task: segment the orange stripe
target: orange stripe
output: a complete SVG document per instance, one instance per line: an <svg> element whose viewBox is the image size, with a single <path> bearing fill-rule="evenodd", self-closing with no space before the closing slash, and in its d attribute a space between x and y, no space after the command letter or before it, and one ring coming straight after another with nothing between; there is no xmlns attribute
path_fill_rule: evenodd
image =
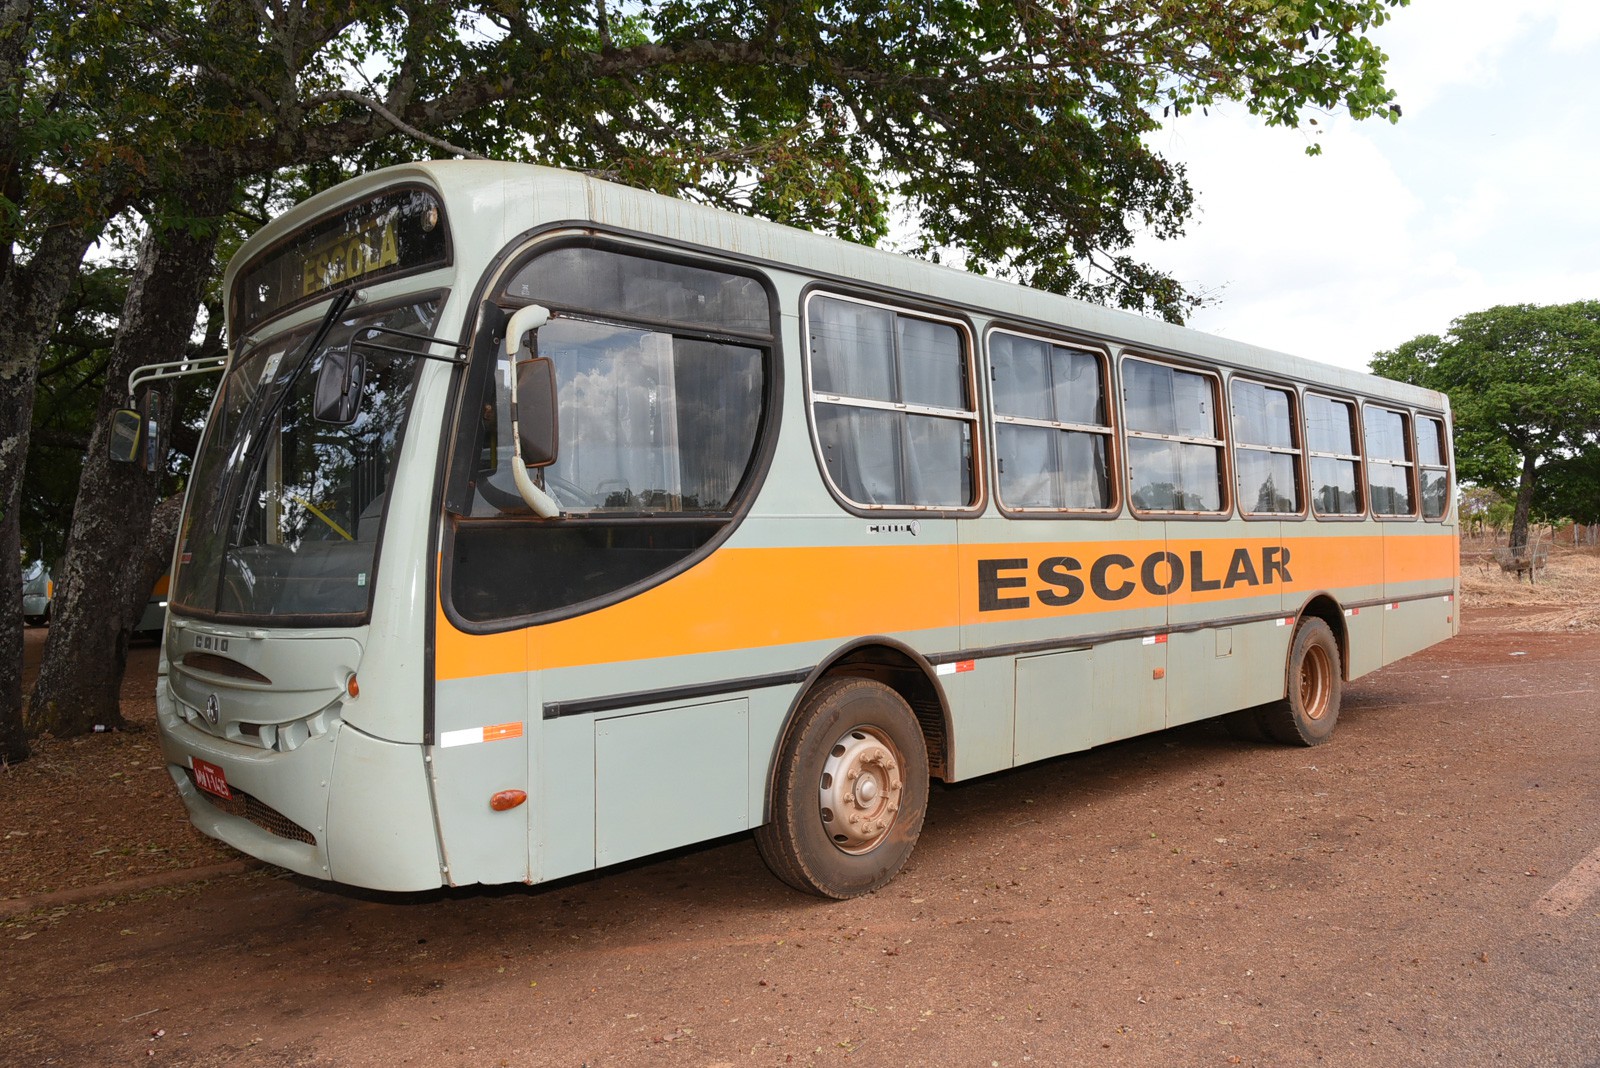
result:
<svg viewBox="0 0 1600 1068"><path fill-rule="evenodd" d="M1166 599L1143 588L1139 564L1151 553L1172 552L1188 567L1192 552L1201 552L1207 581L1224 579L1236 550L1244 548L1259 573L1263 547L1287 545L1290 582L1201 591L1182 588L1171 596L1172 603L1219 603L1278 590L1301 593L1382 583L1386 572L1391 580L1449 580L1458 570L1456 540L1448 534L1385 538L1367 535L1273 539L1057 543L722 549L680 576L619 604L575 618L501 634L476 636L457 631L439 609L437 620L435 675L442 680L508 672L611 663L956 626L1158 606ZM997 613L979 611L976 593L978 560L1026 559L1026 567L1006 574L1029 578L1018 594L1043 586L1033 575L1042 559L1070 555L1085 569L1107 553L1122 553L1134 566L1112 568L1109 578L1135 586L1126 598L1108 603L1087 595L1069 608L1050 608L1030 596L1030 607Z"/></svg>
<svg viewBox="0 0 1600 1068"><path fill-rule="evenodd" d="M519 722L513 722L482 727L484 742L514 739L523 736L523 724Z"/></svg>
<svg viewBox="0 0 1600 1068"><path fill-rule="evenodd" d="M723 549L676 578L608 609L522 631L480 637L459 633L439 611L436 633L436 677L441 680L505 672L666 657L954 624L957 572L954 546L906 547Z"/></svg>

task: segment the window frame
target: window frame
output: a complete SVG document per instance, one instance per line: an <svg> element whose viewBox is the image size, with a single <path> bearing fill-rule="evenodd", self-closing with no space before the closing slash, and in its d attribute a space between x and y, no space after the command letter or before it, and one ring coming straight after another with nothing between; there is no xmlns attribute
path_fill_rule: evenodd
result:
<svg viewBox="0 0 1600 1068"><path fill-rule="evenodd" d="M1124 495L1121 474L1118 409L1115 399L1115 384L1110 356L1105 350L1080 342L1075 342L1012 326L991 324L984 334L983 346L988 388L987 411L993 435L995 501L1000 514L1019 519L1047 519L1064 517L1101 519L1114 518L1121 514ZM1015 506L1006 504L1003 493L999 435L1000 425L1026 426L1072 433L1099 434L1105 438L1108 507L1097 509ZM1067 349L1092 357L1098 364L1106 424L1101 426L1001 414L998 408L992 338L1001 333L1014 337Z"/></svg>
<svg viewBox="0 0 1600 1068"><path fill-rule="evenodd" d="M1233 472L1231 459L1229 419L1221 418L1222 413L1229 410L1223 402L1224 393L1221 373L1217 368L1190 364L1137 352L1124 351L1119 355L1116 388L1121 416L1122 472L1129 512L1137 517L1179 520L1227 520L1235 515ZM1135 503L1133 450L1129 446L1133 439L1163 441L1214 448L1218 456L1219 494L1221 498L1218 510L1174 510L1141 508ZM1142 362L1201 377L1210 382L1213 411L1213 426L1222 436L1215 438L1202 438L1133 429L1127 410L1127 364L1131 361Z"/></svg>
<svg viewBox="0 0 1600 1068"><path fill-rule="evenodd" d="M1419 515L1424 522L1443 523L1448 519L1454 499L1453 451L1451 447L1449 421L1445 415L1421 410L1412 410L1418 506ZM1426 514L1422 489L1423 483L1422 472L1431 471L1443 471L1445 478L1445 507L1440 515L1431 517ZM1433 422L1438 426L1439 445L1442 463L1437 465L1422 463L1420 426L1424 419Z"/></svg>
<svg viewBox="0 0 1600 1068"><path fill-rule="evenodd" d="M851 514L873 518L897 514L925 518L975 516L986 510L988 497L982 400L979 388L974 330L965 318L915 305L870 298L820 285L807 288L800 301L801 364L805 395L805 408L814 459L825 486L834 499ZM819 391L815 388L810 317L813 301L820 299L835 300L883 310L897 319L901 317L952 326L956 331L962 350L963 385L970 408L955 409L926 404L892 401ZM969 429L968 473L971 481L972 501L963 507L940 504L923 505L902 503L875 504L855 501L838 486L829 472L816 411L819 404L879 411L966 423ZM900 333L896 328L894 358L897 377L901 368Z"/></svg>
<svg viewBox="0 0 1600 1068"><path fill-rule="evenodd" d="M785 391L782 301L770 275L757 267L698 247L658 244L611 232L575 232L563 225L527 234L503 248L479 281L473 297L478 312L463 324L463 337L471 339L473 356L455 386L451 404L457 411L454 430L441 435L441 477L446 521L440 537L439 596L446 618L464 633L493 634L590 614L653 589L700 563L734 535L744 522L771 473L780 435ZM500 332L513 312L531 302L504 292L517 273L535 258L572 246L751 278L760 285L770 310L771 326L767 331L709 330L702 325L644 317L625 318L554 302L550 309L589 321L655 330L692 339L752 346L762 352L764 386L753 454L743 480L725 511L631 516L596 515L561 519L562 529L716 527L705 541L672 565L601 594L557 607L519 614L503 613L481 619L470 617L456 605L454 555L459 539L475 531L492 532L549 523L530 514L474 515L469 512L471 479L475 472L481 421L478 402L497 371Z"/></svg>
<svg viewBox="0 0 1600 1068"><path fill-rule="evenodd" d="M1303 389L1301 393L1301 420L1304 438L1307 479L1307 499L1309 516L1319 522L1353 522L1367 520L1370 510L1370 492L1367 482L1362 404L1354 397L1337 395L1314 389ZM1316 494L1311 483L1314 479L1312 461L1319 458L1355 463L1355 488L1360 497L1357 510L1351 512L1323 512L1315 506ZM1358 451L1352 454L1329 453L1312 449L1309 425L1310 406L1306 401L1312 397L1346 406L1350 412L1352 444Z"/></svg>
<svg viewBox="0 0 1600 1068"><path fill-rule="evenodd" d="M1416 447L1413 412L1408 408L1396 407L1377 401L1363 402L1363 429L1362 444L1366 459L1368 506L1373 519L1384 522L1398 522L1415 521L1421 518L1421 504L1417 478ZM1401 439L1408 454L1404 460L1374 457L1366 439L1367 425L1366 408L1399 416L1402 421ZM1373 468L1378 466L1403 468L1406 472L1411 510L1406 513L1386 513L1378 511L1372 485Z"/></svg>
<svg viewBox="0 0 1600 1068"><path fill-rule="evenodd" d="M1233 483L1239 515L1247 521L1286 521L1307 519L1311 510L1308 468L1306 461L1306 440L1300 393L1294 386L1248 375L1236 374L1230 376L1228 382L1229 417L1228 424L1233 464ZM1299 501L1299 510L1290 512L1257 512L1246 509L1242 488L1238 484L1239 473L1238 454L1240 450L1276 455L1290 455L1293 464ZM1243 442L1239 438L1235 421L1237 411L1235 387L1242 384L1277 391L1287 395L1289 402L1289 431L1293 444L1288 447L1274 446Z"/></svg>

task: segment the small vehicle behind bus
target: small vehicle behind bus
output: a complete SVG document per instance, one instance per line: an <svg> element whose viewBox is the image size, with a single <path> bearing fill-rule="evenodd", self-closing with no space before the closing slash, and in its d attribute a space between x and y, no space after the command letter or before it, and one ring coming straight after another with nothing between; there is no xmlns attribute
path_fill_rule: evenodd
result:
<svg viewBox="0 0 1600 1068"><path fill-rule="evenodd" d="M48 624L52 614L54 590L52 572L42 560L35 560L22 570L22 612L25 624L33 626L43 626Z"/></svg>

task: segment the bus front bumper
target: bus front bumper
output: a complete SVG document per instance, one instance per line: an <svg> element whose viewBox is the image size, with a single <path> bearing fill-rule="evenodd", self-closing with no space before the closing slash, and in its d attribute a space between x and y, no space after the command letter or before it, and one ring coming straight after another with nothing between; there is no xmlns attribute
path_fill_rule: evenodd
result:
<svg viewBox="0 0 1600 1068"><path fill-rule="evenodd" d="M443 881L433 810L422 747L383 741L340 722L288 752L266 750L217 738L189 724L178 713L173 695L162 678L157 689L157 719L166 767L194 825L202 832L252 856L300 874L378 890L409 891L437 888Z"/></svg>

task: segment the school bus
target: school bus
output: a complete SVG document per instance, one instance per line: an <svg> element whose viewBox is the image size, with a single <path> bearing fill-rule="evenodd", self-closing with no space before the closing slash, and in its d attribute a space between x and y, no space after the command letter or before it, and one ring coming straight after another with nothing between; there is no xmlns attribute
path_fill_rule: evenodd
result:
<svg viewBox="0 0 1600 1068"><path fill-rule="evenodd" d="M198 828L248 853L305 875L387 890L551 879L746 830L775 874L799 889L842 899L877 889L902 869L922 827L930 780L957 781L1214 716L1241 732L1307 746L1329 739L1344 683L1456 633L1459 576L1448 401L1441 394L558 170L488 162L436 162L384 169L318 195L270 222L239 251L226 274L230 355L195 465L173 566L158 701L162 746L174 782Z"/></svg>

